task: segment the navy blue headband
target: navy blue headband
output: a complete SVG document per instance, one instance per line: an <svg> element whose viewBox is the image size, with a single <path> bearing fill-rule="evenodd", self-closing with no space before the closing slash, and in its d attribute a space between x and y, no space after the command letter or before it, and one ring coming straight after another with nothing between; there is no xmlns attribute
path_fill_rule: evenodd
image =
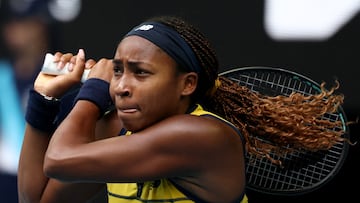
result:
<svg viewBox="0 0 360 203"><path fill-rule="evenodd" d="M180 35L177 31L172 28L160 23L154 22L144 22L134 28L129 32L124 37L135 35L142 37L150 41L159 47L164 51L171 57L183 68L188 71L199 73L201 69L198 61L193 51L184 39Z"/></svg>

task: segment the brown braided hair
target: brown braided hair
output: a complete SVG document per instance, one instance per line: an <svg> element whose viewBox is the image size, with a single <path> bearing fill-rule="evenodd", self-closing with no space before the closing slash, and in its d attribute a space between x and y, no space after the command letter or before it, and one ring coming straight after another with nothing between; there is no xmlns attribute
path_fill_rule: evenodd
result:
<svg viewBox="0 0 360 203"><path fill-rule="evenodd" d="M199 81L197 89L194 94L195 101L203 104L205 108L220 115L237 126L240 131L243 135L246 141L245 145L247 152L254 155L268 158L274 162L278 162L269 156L271 152L280 155L292 149L303 149L313 151L330 149L337 142L346 140L342 136L344 132L343 127L341 122L332 122L321 119L323 114L335 112L343 102L344 96L340 94L335 94L334 91L340 87L338 81L335 86L328 91L324 88L325 83L321 84L321 92L317 95L305 96L298 93L293 93L288 96L269 96L263 95L253 92L246 87L238 85L237 83L227 78L218 75L219 63L215 52L207 38L196 28L192 25L186 22L181 18L174 16L161 16L149 19L151 21L157 21L173 28L183 37L193 50L201 66L202 71L198 73L199 77ZM215 87L216 80L220 80L221 86ZM266 143L261 137L271 141ZM339 131L330 130L335 128L340 129ZM217 88L215 92L213 88ZM258 137L249 135L257 135Z"/></svg>

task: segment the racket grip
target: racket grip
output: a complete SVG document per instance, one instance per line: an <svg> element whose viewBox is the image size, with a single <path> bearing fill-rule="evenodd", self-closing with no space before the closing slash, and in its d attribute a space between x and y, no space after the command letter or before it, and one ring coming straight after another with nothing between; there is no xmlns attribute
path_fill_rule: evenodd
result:
<svg viewBox="0 0 360 203"><path fill-rule="evenodd" d="M57 66L57 62L54 62L53 59L54 55L47 53L45 57L45 59L43 65L41 69L41 72L46 74L53 75L59 75L66 74L69 72L68 69L69 63L66 63L64 67L62 69L58 69ZM85 82L87 79L90 69L85 69L82 76L81 81L81 82Z"/></svg>

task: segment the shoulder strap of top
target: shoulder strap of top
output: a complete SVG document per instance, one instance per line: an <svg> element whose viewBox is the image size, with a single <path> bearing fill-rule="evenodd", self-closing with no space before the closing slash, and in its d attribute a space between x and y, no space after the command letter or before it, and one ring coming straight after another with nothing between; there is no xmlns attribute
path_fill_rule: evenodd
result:
<svg viewBox="0 0 360 203"><path fill-rule="evenodd" d="M195 109L190 113L191 115L204 116L210 116L218 119L224 122L234 129L239 135L242 141L242 143L245 143L245 140L243 136L237 127L233 124L220 116L208 111L204 110L202 106L199 104L197 104Z"/></svg>

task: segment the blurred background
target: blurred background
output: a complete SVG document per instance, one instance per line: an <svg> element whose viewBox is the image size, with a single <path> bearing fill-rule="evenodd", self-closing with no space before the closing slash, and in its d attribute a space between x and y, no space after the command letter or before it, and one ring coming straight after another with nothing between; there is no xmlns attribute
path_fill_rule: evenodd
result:
<svg viewBox="0 0 360 203"><path fill-rule="evenodd" d="M345 95L344 110L349 120L355 120L360 114L360 62L359 58L360 48L360 0L262 0L222 1L188 0L174 1L162 0L144 1L122 0L94 1L72 0L0 0L0 23L1 29L0 54L0 203L17 203L16 173L24 127L23 115L27 96L27 91L41 67L46 52L62 51L76 53L79 48L84 48L88 57L97 59L103 57L112 58L118 42L131 28L150 16L168 14L182 16L198 26L211 41L216 49L221 65L221 72L237 67L254 66L279 67L300 73L319 83L324 81L331 85L338 79L341 85L339 91ZM249 191L250 202L266 202L270 200L278 202L315 202L315 198L328 202L335 202L335 198L341 202L351 202L357 198L358 184L360 180L359 153L360 149L359 144L351 147L342 169L324 186L310 193L299 196L273 196ZM359 140L360 125L350 125L351 139L355 142Z"/></svg>

